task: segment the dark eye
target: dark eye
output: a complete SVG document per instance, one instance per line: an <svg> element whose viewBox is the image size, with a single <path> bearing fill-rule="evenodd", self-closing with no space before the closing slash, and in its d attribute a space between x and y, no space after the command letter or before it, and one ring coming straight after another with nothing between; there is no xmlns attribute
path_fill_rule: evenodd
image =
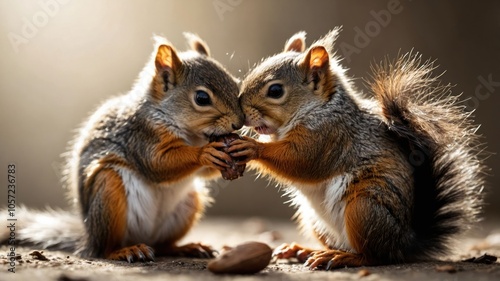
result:
<svg viewBox="0 0 500 281"><path fill-rule="evenodd" d="M268 89L267 96L274 99L278 99L282 97L284 93L284 91L282 85L278 84L272 84Z"/></svg>
<svg viewBox="0 0 500 281"><path fill-rule="evenodd" d="M195 96L195 101L197 105L202 106L206 106L211 104L211 100L210 97L207 92L206 92L202 90L197 90Z"/></svg>

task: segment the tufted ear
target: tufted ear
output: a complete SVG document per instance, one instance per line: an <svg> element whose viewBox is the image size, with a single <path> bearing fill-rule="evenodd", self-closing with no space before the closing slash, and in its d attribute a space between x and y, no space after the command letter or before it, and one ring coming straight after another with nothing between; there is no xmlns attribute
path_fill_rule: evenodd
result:
<svg viewBox="0 0 500 281"><path fill-rule="evenodd" d="M210 56L210 50L207 44L200 38L196 35L192 33L185 32L184 35L188 41L189 46L190 44L191 49L197 52L202 55L206 56Z"/></svg>
<svg viewBox="0 0 500 281"><path fill-rule="evenodd" d="M320 45L326 48L327 51L333 54L335 50L334 49L334 44L341 30L341 27L337 27L331 30L321 38L312 45Z"/></svg>
<svg viewBox="0 0 500 281"><path fill-rule="evenodd" d="M292 36L290 39L289 38L285 44L284 51L285 52L293 51L298 52L302 52L305 50L305 46L306 32L302 31L300 31Z"/></svg>
<svg viewBox="0 0 500 281"><path fill-rule="evenodd" d="M304 57L300 63L300 65L304 72L306 76L306 81L313 86L313 91L318 92L320 95L329 96L333 88L333 78L332 74L330 70L330 60L328 51L322 46L312 46L307 52Z"/></svg>
<svg viewBox="0 0 500 281"><path fill-rule="evenodd" d="M157 72L162 76L164 84L165 90L166 91L170 85L175 85L177 79L176 78L181 72L183 65L175 50L172 46L165 44L161 44L158 48L155 60L155 64Z"/></svg>

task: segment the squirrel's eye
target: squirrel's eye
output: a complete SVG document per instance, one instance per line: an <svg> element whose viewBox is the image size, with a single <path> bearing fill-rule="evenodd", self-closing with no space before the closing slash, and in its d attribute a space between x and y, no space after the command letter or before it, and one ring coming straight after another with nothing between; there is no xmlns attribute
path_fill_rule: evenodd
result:
<svg viewBox="0 0 500 281"><path fill-rule="evenodd" d="M278 99L282 97L284 93L284 91L282 85L278 84L272 84L268 89L267 96L271 98Z"/></svg>
<svg viewBox="0 0 500 281"><path fill-rule="evenodd" d="M202 106L210 105L211 104L211 100L210 97L207 92L206 92L202 90L197 90L195 96L195 101L197 105Z"/></svg>

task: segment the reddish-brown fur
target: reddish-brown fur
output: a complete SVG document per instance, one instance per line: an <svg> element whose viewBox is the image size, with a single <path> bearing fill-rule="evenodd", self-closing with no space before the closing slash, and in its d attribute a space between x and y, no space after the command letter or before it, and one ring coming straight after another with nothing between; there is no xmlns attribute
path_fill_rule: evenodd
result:
<svg viewBox="0 0 500 281"><path fill-rule="evenodd" d="M105 257L111 259L115 259L119 254L114 251L122 252L122 243L127 225L126 219L127 209L127 201L124 186L120 176L112 169L108 168L105 168L100 170L94 179L93 186L95 194L99 190L103 190L100 192L103 201L108 203L104 205L106 209L105 211L109 216L109 223L106 227L108 228L108 237L104 238L107 240L104 252Z"/></svg>
<svg viewBox="0 0 500 281"><path fill-rule="evenodd" d="M250 138L235 141L229 149L233 157L246 157L251 165L289 189L293 204L298 210L297 217L303 229L311 231L327 249L315 251L293 243L283 245L274 251L278 258L298 258L311 268L331 268L404 262L433 258L450 250L449 239L473 222L480 206L483 181L481 174L483 168L477 156L476 136L471 121L456 105L456 98L448 96L449 87L440 85L430 74L434 67L428 62L421 65L419 58L408 54L394 62L387 61L374 68L374 80L371 84L374 99L367 98L356 91L340 65L333 46L338 30L333 30L305 50L305 36L302 31L287 41L284 52L268 58L251 70L242 83L240 102L247 117L246 124L258 133L270 135L270 142L263 142Z"/></svg>
<svg viewBox="0 0 500 281"><path fill-rule="evenodd" d="M65 183L72 192L69 198L77 205L80 215L73 216L66 211L46 212L63 231L56 230L39 235L26 232L19 240L57 249L60 245L83 256L125 260L129 262L154 260L153 248L160 254L212 257L214 253L210 247L199 244L175 245L200 218L211 200L205 185L206 180L220 174L232 159L227 153L219 150L225 144L218 142L210 142L210 137L228 134L243 127L244 115L239 105L237 80L219 63L210 57L207 45L194 34L186 35L192 50L177 52L173 46L164 39L158 38L154 53L141 73L135 86L126 94L112 98L103 103L88 119L80 130L67 155L67 166L65 172ZM44 227L47 222L34 220L28 224L36 228Z"/></svg>

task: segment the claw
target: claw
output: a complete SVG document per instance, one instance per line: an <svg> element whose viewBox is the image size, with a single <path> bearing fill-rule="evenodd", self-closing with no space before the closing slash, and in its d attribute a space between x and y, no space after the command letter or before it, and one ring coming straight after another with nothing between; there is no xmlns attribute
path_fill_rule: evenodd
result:
<svg viewBox="0 0 500 281"><path fill-rule="evenodd" d="M198 254L197 256L200 258L208 258L210 257L208 252L200 245L197 250Z"/></svg>
<svg viewBox="0 0 500 281"><path fill-rule="evenodd" d="M142 251L138 251L137 255L139 259L140 260L144 262L145 260L145 256Z"/></svg>
<svg viewBox="0 0 500 281"><path fill-rule="evenodd" d="M315 251L307 260L304 264L304 266L308 266L311 270L315 269L332 270L343 266L356 267L366 265L370 265L362 255L358 254L351 253L339 250L326 250L324 251Z"/></svg>
<svg viewBox="0 0 500 281"><path fill-rule="evenodd" d="M310 266L313 262L314 260L312 258L308 258L304 263L304 266L309 267L310 267Z"/></svg>
<svg viewBox="0 0 500 281"><path fill-rule="evenodd" d="M127 263L132 263L136 261L145 261L149 260L154 261L154 253L151 248L144 244L140 244L132 246L126 247L115 251L111 253L106 256L107 259L116 260L123 260L129 262Z"/></svg>
<svg viewBox="0 0 500 281"><path fill-rule="evenodd" d="M145 253L147 258L149 258L147 259L154 262L155 260L154 253L152 249L148 249L146 253Z"/></svg>
<svg viewBox="0 0 500 281"><path fill-rule="evenodd" d="M330 271L328 270L333 269L334 260L332 259L330 259L327 264L325 268L325 270Z"/></svg>
<svg viewBox="0 0 500 281"><path fill-rule="evenodd" d="M326 259L320 258L316 259L313 259L312 263L309 266L310 269L312 270L317 269L324 264L325 260Z"/></svg>
<svg viewBox="0 0 500 281"><path fill-rule="evenodd" d="M209 247L205 246L206 245L201 245L201 246L203 250L204 258L212 258L216 256L213 254L218 252L214 250Z"/></svg>
<svg viewBox="0 0 500 281"><path fill-rule="evenodd" d="M299 261L302 262L308 259L311 255L311 251L302 250L298 250L300 251L297 251L296 256Z"/></svg>
<svg viewBox="0 0 500 281"><path fill-rule="evenodd" d="M207 259L212 257L212 254L206 251L203 251L202 254L204 258L208 258Z"/></svg>

